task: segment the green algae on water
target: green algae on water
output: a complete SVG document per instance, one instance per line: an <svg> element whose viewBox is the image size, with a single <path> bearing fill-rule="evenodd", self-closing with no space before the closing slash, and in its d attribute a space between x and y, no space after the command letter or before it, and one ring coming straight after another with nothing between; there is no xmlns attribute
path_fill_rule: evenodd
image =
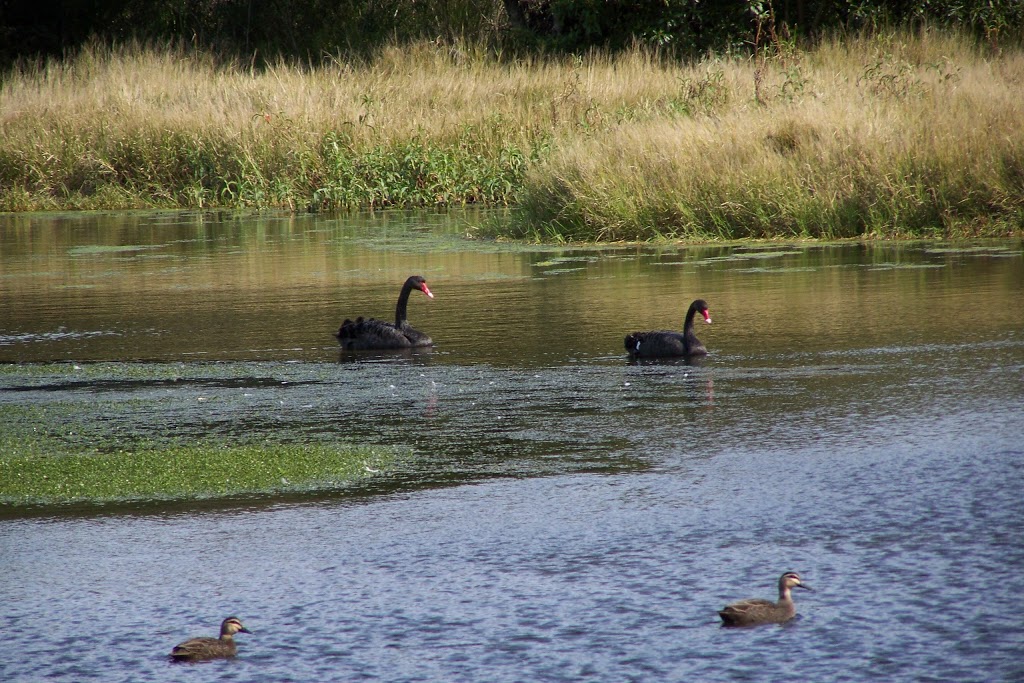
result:
<svg viewBox="0 0 1024 683"><path fill-rule="evenodd" d="M0 458L0 504L26 505L83 502L97 503L152 499L197 499L236 495L337 489L354 481L372 476L389 468L400 454L396 449L348 445L292 444L228 445L215 442L99 453L47 455L34 443L15 444L7 442Z"/></svg>

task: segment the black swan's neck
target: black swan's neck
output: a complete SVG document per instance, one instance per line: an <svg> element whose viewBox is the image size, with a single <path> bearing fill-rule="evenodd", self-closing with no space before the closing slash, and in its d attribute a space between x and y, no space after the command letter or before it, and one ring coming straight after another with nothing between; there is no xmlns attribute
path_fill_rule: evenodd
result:
<svg viewBox="0 0 1024 683"><path fill-rule="evenodd" d="M694 334L694 321L696 314L700 314L707 323L712 322L708 313L708 306L704 300L699 299L692 302L686 313L683 331L683 335L696 354L700 352L704 349Z"/></svg>
<svg viewBox="0 0 1024 683"><path fill-rule="evenodd" d="M694 319L697 312L697 306L691 305L686 314L683 328L684 334L690 335L694 335Z"/></svg>
<svg viewBox="0 0 1024 683"><path fill-rule="evenodd" d="M417 286L411 281L406 281L401 291L396 305L395 322L395 327L400 328L407 324L407 305L411 291Z"/></svg>

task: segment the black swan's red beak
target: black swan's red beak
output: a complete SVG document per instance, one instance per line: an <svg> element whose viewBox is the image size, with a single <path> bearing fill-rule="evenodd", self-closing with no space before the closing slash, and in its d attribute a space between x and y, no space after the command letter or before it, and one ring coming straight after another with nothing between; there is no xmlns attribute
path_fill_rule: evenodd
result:
<svg viewBox="0 0 1024 683"><path fill-rule="evenodd" d="M430 290L425 282L420 284L420 289L424 294L430 298L434 298L434 296Z"/></svg>
<svg viewBox="0 0 1024 683"><path fill-rule="evenodd" d="M707 324L711 324L712 322L708 308L701 311L705 321Z"/></svg>

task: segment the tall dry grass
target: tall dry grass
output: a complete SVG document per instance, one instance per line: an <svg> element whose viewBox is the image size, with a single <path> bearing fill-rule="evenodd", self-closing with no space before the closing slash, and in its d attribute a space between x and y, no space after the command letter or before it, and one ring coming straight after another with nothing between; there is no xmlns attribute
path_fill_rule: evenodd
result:
<svg viewBox="0 0 1024 683"><path fill-rule="evenodd" d="M752 60L708 63L680 77L706 86L689 88L695 116L675 116L625 122L599 134L567 140L528 171L514 229L516 236L564 240L640 240L658 238L715 238L987 235L1021 233L1024 223L1024 54L987 55L962 36L924 32L829 42L810 52L779 50Z"/></svg>
<svg viewBox="0 0 1024 683"><path fill-rule="evenodd" d="M640 54L620 62L522 61L505 64L476 48L427 44L383 50L370 64L334 63L315 68L284 64L258 71L236 64L218 64L211 57L166 49L89 49L70 62L23 69L5 77L0 95L0 208L8 210L156 206L277 206L326 209L363 205L443 205L472 202L507 203L514 201L527 165L544 156L555 138L566 138L604 112L633 107L637 101L655 101L674 78Z"/></svg>
<svg viewBox="0 0 1024 683"><path fill-rule="evenodd" d="M387 50L372 65L335 64L315 69L283 64L258 72L237 64L219 65L206 56L154 49L88 50L67 64L54 63L8 75L0 92L0 205L7 209L165 204L188 206L224 205L301 206L315 202L324 207L388 203L439 204L463 201L509 201L528 157L535 152L551 107L535 107L541 95L534 84L530 65L503 68L480 57L425 44L409 51ZM477 182L504 183L488 187L470 187Z"/></svg>
<svg viewBox="0 0 1024 683"><path fill-rule="evenodd" d="M0 87L0 209L251 206L327 209L356 206L509 203L518 205L514 223L500 228L517 236L564 239L876 234L1019 230L1024 221L1023 57L1020 53L986 54L966 37L927 32L831 41L809 52L779 44L751 59L711 59L684 66L640 50L623 55L505 61L473 46L426 44L384 50L368 63L331 62L317 68L283 63L262 71L176 50L151 48L89 49L70 61L20 69L5 76Z"/></svg>

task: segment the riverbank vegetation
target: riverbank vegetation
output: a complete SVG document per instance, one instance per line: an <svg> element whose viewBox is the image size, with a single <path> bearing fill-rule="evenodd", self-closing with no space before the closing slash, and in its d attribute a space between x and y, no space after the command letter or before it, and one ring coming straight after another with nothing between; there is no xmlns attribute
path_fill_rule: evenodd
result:
<svg viewBox="0 0 1024 683"><path fill-rule="evenodd" d="M730 239L755 237L956 236L1020 234L1024 218L1024 51L963 33L925 28L823 38L807 48L766 29L753 49L681 62L652 47L578 55L510 56L483 44L428 41L383 47L366 59L335 57L314 65L281 61L261 67L176 47L86 47L72 59L21 65L6 75L0 88L0 210L121 209L146 207L335 210L363 207L488 204L513 205L512 220L484 227L485 234L544 240Z"/></svg>
<svg viewBox="0 0 1024 683"><path fill-rule="evenodd" d="M683 114L635 112L607 124L607 132L573 136L554 145L551 153L528 168L512 233L519 237L566 240L710 239L799 237L838 238L862 236L962 236L1019 234L1024 226L1024 99L1016 94L1024 79L1024 53L989 55L959 37L925 33L827 42L810 52L780 48L752 60L731 61L711 60L677 74L675 96L660 100L662 106Z"/></svg>

